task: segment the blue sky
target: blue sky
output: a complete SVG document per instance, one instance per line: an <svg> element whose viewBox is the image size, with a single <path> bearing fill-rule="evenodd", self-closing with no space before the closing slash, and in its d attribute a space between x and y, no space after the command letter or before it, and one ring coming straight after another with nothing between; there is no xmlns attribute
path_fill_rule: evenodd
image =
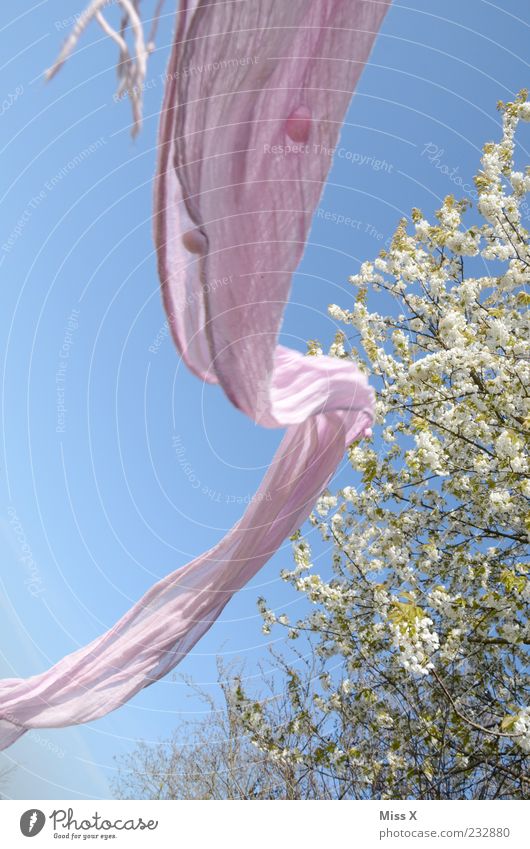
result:
<svg viewBox="0 0 530 849"><path fill-rule="evenodd" d="M158 114L173 22L169 0L148 74L143 132L131 141L129 103L115 101L115 50L94 25L84 37L80 50L49 85L42 78L68 31L70 17L82 8L81 1L24 2L0 10L2 89L0 155L1 223L0 227L2 410L0 525L2 591L0 672L6 677L33 675L108 628L153 582L214 544L243 512L282 436L254 425L230 405L217 387L204 387L183 368L165 331L151 236L151 203ZM479 0L409 0L392 6L347 116L340 144L351 156L336 159L297 275L283 326L282 341L303 351L309 337L328 345L337 329L325 313L330 301L348 306L351 296L347 277L382 248L400 217L417 205L430 215L446 193L462 194L455 180L468 184L476 171L482 143L500 134L496 104L529 83L530 10L517 0L496 4ZM3 789L10 798L105 798L115 766L114 756L131 749L137 739L155 740L169 732L179 717L190 718L203 708L182 681L171 675L110 716L83 727L32 732L1 756L0 763L19 765ZM255 601L260 594L295 617L300 603L278 579L280 569L291 564L288 543L227 607L222 617L177 670L214 689L216 654L245 660L250 674L272 638L262 636ZM337 474L337 486L353 479L344 462ZM327 552L318 546L318 567L328 569ZM354 224L337 224L327 214L349 216Z"/></svg>

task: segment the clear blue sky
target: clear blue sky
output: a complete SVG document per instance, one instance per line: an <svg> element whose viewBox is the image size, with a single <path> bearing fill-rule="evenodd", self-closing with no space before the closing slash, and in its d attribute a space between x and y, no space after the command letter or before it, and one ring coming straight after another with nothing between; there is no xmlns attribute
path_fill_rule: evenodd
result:
<svg viewBox="0 0 530 849"><path fill-rule="evenodd" d="M129 137L129 103L113 101L115 49L94 26L84 37L79 51L50 85L41 80L68 31L67 19L82 8L82 0L23 1L0 9L2 72L0 163L1 224L0 228L2 408L0 531L2 587L0 672L5 676L33 675L108 628L154 581L214 544L241 515L243 499L253 493L282 435L255 426L233 408L217 388L205 388L185 371L166 335L151 240L151 202L157 123L173 19L169 0L148 73L144 129L134 143ZM310 337L330 343L335 329L325 310L329 303L349 304L348 276L381 249L401 216L417 205L430 214L447 192L461 193L453 182L458 174L467 184L477 167L482 142L499 134L496 104L529 83L530 7L519 0L496 4L480 0L397 0L390 11L349 112L340 144L357 158L336 160L320 208L355 219L353 227L316 217L307 251L295 279L283 329L283 341L302 350ZM124 708L88 726L28 734L0 758L19 765L3 792L14 798L84 798L108 796L115 755L130 749L138 738L154 740L168 733L178 719L203 709L182 682L172 676L141 693ZM177 670L213 688L216 654L246 660L250 672L270 639L262 636L255 601L260 593L295 616L298 602L278 579L279 570L291 563L288 543L226 609L221 619ZM344 463L336 479L343 484L353 478ZM319 547L319 567L328 569L326 551Z"/></svg>

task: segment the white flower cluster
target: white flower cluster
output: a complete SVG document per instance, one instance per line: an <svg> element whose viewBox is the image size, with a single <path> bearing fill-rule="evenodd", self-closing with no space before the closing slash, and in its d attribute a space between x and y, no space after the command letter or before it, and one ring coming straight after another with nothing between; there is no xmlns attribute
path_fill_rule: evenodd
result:
<svg viewBox="0 0 530 849"><path fill-rule="evenodd" d="M318 514L323 517L327 516L332 509L336 507L338 500L338 498L327 491L318 498L315 509Z"/></svg>
<svg viewBox="0 0 530 849"><path fill-rule="evenodd" d="M416 675L428 675L434 665L431 659L433 654L439 649L439 638L437 633L432 630L433 620L426 616L415 619L413 623L399 622L390 622L390 629L392 633L392 640L394 647L398 649L398 658L403 668Z"/></svg>
<svg viewBox="0 0 530 849"><path fill-rule="evenodd" d="M513 733L521 736L516 739L518 745L526 754L530 753L530 708L523 708L518 714L511 728Z"/></svg>

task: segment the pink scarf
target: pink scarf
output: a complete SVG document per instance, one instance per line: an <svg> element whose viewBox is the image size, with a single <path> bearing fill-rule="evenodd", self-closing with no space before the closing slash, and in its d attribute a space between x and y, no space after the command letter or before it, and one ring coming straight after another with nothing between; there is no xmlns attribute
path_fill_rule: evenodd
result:
<svg viewBox="0 0 530 849"><path fill-rule="evenodd" d="M250 580L289 535L303 523L336 469L348 443L367 435L373 420L373 392L353 363L323 356L305 357L276 343L293 271L299 262L348 104L390 0L182 0L176 37L169 65L159 139L159 158L155 189L155 235L163 297L175 344L189 368L204 381L220 384L230 401L260 425L288 429L257 494L240 520L216 546L156 584L106 633L37 676L0 681L0 748L5 748L30 728L58 727L91 721L109 713L174 668L211 626L235 592ZM228 277L228 285L210 285Z"/></svg>

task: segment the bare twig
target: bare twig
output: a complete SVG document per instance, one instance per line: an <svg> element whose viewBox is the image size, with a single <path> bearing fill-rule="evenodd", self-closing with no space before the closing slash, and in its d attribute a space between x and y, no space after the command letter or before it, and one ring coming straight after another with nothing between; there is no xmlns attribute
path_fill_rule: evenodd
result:
<svg viewBox="0 0 530 849"><path fill-rule="evenodd" d="M523 737L521 733L500 732L481 725L473 721L459 710L454 699L446 687L441 678L433 668L432 673L449 701L454 711L459 718L467 724L475 729L498 738L518 738Z"/></svg>
<svg viewBox="0 0 530 849"><path fill-rule="evenodd" d="M73 52L84 32L93 19L97 22L105 34L118 46L119 54L117 69L119 83L118 94L127 93L130 99L133 116L132 136L136 136L141 127L142 121L142 99L148 57L154 50L154 41L160 17L165 0L158 0L147 42L145 40L143 27L139 12L139 0L114 0L124 13L120 32L113 28L104 15L103 10L109 4L109 0L92 0L77 19L70 33L52 66L45 72L45 78L49 80L54 77ZM125 36L128 26L131 29L134 46L134 55L132 55Z"/></svg>

